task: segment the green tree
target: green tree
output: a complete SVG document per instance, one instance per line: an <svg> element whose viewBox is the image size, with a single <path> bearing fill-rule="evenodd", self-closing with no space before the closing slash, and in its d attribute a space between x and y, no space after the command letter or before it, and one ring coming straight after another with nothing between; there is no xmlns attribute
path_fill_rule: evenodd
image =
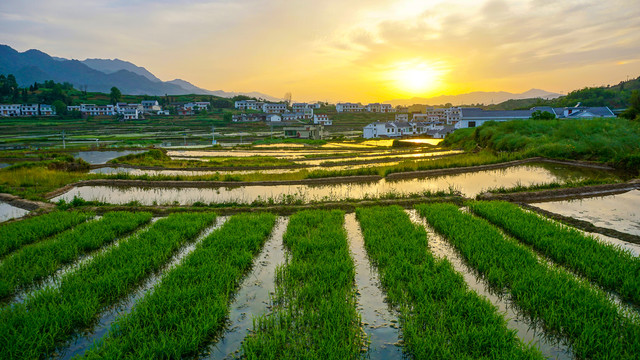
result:
<svg viewBox="0 0 640 360"><path fill-rule="evenodd" d="M550 120L555 119L555 115L547 111L546 111L537 110L532 113L531 118L531 119L536 120Z"/></svg>
<svg viewBox="0 0 640 360"><path fill-rule="evenodd" d="M638 90L633 90L631 93L629 103L630 101L630 105L625 112L621 114L621 116L631 120L636 120L640 119L640 94Z"/></svg>
<svg viewBox="0 0 640 360"><path fill-rule="evenodd" d="M223 120L225 123L229 123L232 122L232 114L229 112L225 112L223 115Z"/></svg>
<svg viewBox="0 0 640 360"><path fill-rule="evenodd" d="M121 100L122 94L120 90L116 87L115 86L111 88L110 96L110 100L113 105L114 105Z"/></svg>
<svg viewBox="0 0 640 360"><path fill-rule="evenodd" d="M58 115L66 115L67 113L67 108L66 104L62 101L61 100L57 100L53 102L52 106L54 107L57 114Z"/></svg>

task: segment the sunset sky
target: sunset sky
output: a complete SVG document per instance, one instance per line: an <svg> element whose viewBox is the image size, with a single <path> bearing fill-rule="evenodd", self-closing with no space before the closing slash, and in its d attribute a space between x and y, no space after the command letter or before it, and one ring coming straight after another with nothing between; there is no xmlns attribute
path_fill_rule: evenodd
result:
<svg viewBox="0 0 640 360"><path fill-rule="evenodd" d="M77 59L94 58L120 58L144 67L163 80L184 79L209 90L258 91L279 97L290 91L297 102L315 100L369 102L403 98L458 94L474 91L499 91L522 92L532 88L565 93L581 87L616 83L628 77L640 77L640 5L637 0L548 0L512 1L450 0L444 1L388 0L216 0L1 0L0 5L0 42L21 51L35 48L54 56Z"/></svg>

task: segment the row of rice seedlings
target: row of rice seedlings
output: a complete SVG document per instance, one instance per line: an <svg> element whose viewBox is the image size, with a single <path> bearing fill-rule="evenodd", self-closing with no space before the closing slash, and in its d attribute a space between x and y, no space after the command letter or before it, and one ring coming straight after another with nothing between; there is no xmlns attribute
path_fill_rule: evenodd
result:
<svg viewBox="0 0 640 360"><path fill-rule="evenodd" d="M397 206L385 207L357 208L356 214L362 228L368 254L380 272L381 284L385 288L389 302L401 312L401 321L406 352L418 359L431 358L448 359L471 358L518 359L543 359L542 355L535 348L523 344L518 338L515 331L508 329L504 318L489 301L468 288L461 274L457 273L447 259L437 259L428 250L426 233L423 227L413 224L403 209Z"/></svg>
<svg viewBox="0 0 640 360"><path fill-rule="evenodd" d="M65 232L45 241L25 247L19 251L7 257L0 265L0 299L5 301L19 289L33 284L53 274L64 265L72 262L80 256L86 253L97 249L136 229L141 225L150 221L152 217L152 213L144 212L135 213L127 212L111 212L104 215L101 219L84 223L69 231Z"/></svg>
<svg viewBox="0 0 640 360"><path fill-rule="evenodd" d="M160 268L179 249L186 243L193 241L199 233L214 221L215 213L180 213L171 215L154 223L149 230L130 237L111 250L97 255L92 261L80 266L78 270L63 277L58 288L46 288L23 301L0 310L0 359L32 358L45 358L51 356L56 347L69 338L75 332L86 329L96 320L99 313L106 307L115 303L149 275Z"/></svg>
<svg viewBox="0 0 640 360"><path fill-rule="evenodd" d="M198 244L212 233L220 228L230 218L226 216L218 216L213 225L208 227L198 235L196 239L183 246L175 253L171 257L168 261L141 282L132 288L130 292L100 313L96 319L89 328L76 334L62 346L56 349L57 360L65 360L74 359L82 356L88 350L107 335L114 322L127 315L131 312L138 302L153 291L153 290L171 270L180 265L184 259L190 255L195 249Z"/></svg>
<svg viewBox="0 0 640 360"><path fill-rule="evenodd" d="M607 289L617 292L624 299L640 306L640 260L628 251L611 244L604 243L591 236L587 236L576 230L530 212L526 212L516 205L505 202L470 202L469 206L472 211L504 229L511 235L532 247L554 261L584 276Z"/></svg>
<svg viewBox="0 0 640 360"><path fill-rule="evenodd" d="M498 289L507 289L516 305L534 319L539 320L550 334L563 337L568 340L576 357L583 359L599 358L635 359L640 351L640 326L635 320L625 317L603 292L593 288L589 283L579 281L565 271L542 264L531 250L504 236L498 229L483 219L477 218L470 214L461 212L455 205L449 204L416 205L417 209L437 231L445 235L467 261L483 275L487 281Z"/></svg>
<svg viewBox="0 0 640 360"><path fill-rule="evenodd" d="M119 318L112 326L108 337L86 353L85 358L99 359L104 358L180 358L197 355L204 345L223 329L227 315L230 298L235 291L242 277L252 265L253 258L261 249L275 222L275 216L267 213L256 214L246 213L233 216L221 229L214 232L197 245L195 250L181 264L166 275L152 293L141 300L129 315Z"/></svg>
<svg viewBox="0 0 640 360"><path fill-rule="evenodd" d="M306 210L292 215L284 238L285 246L291 251L286 264L276 271L276 293L274 297L274 310L271 314L254 319L253 334L246 338L242 347L243 356L249 359L349 359L361 357L361 348L364 340L360 325L360 317L357 312L354 285L355 268L349 252L346 232L343 226L344 220L344 211Z"/></svg>
<svg viewBox="0 0 640 360"><path fill-rule="evenodd" d="M25 245L35 243L55 234L59 233L85 221L95 215L91 213L72 211L74 212L55 211L48 214L30 218L0 226L0 259Z"/></svg>

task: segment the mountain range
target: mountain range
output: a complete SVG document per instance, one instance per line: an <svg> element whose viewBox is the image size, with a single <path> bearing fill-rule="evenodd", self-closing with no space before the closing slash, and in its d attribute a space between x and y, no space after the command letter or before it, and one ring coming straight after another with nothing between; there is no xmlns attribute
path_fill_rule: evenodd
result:
<svg viewBox="0 0 640 360"><path fill-rule="evenodd" d="M37 82L41 83L47 80L53 80L57 82L69 82L77 88L93 92L109 93L111 88L115 85L123 94L140 95L151 95L162 96L166 94L173 95L195 94L204 95L211 95L229 98L238 95L244 95L271 101L280 101L275 97L257 92L240 93L219 90L213 91L200 88L182 79L177 79L170 81L162 81L146 69L129 62L117 59L87 59L82 61L50 56L42 51L32 49L21 53L6 45L0 45L0 74L14 74L20 86L24 87Z"/></svg>
<svg viewBox="0 0 640 360"><path fill-rule="evenodd" d="M522 93L513 93L501 91L499 92L474 92L457 95L445 95L429 98L416 97L409 99L399 99L386 101L394 106L400 105L404 106L416 104L441 105L449 103L455 106L460 105L483 104L496 104L513 99L527 99L531 98L554 99L563 95L538 89L531 89Z"/></svg>
<svg viewBox="0 0 640 360"><path fill-rule="evenodd" d="M47 80L53 80L57 82L69 82L77 88L93 92L109 93L112 86L116 86L123 94L140 95L181 95L188 94L211 95L228 98L238 95L244 95L269 101L281 101L281 99L259 92L228 92L221 90L213 91L201 88L181 79L166 81L161 80L145 68L120 59L88 59L80 61L51 56L38 50L29 50L21 53L6 45L0 45L0 74L14 74L20 86L28 86L36 81L41 83ZM540 98L547 99L554 99L562 95L537 89L532 89L523 93L517 94L506 92L475 92L457 95L446 95L430 98L416 97L408 99L398 99L386 101L394 106L420 104L438 105L450 103L454 105L487 104L497 104L512 99Z"/></svg>

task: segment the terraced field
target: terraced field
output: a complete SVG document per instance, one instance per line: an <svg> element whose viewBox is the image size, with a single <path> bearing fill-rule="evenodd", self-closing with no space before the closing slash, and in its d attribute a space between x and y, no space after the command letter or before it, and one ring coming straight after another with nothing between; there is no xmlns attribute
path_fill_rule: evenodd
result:
<svg viewBox="0 0 640 360"><path fill-rule="evenodd" d="M176 213L155 220L146 212L108 212L97 218L96 214L60 211L0 226L0 288L3 301L0 308L0 359L76 358L107 359L139 358L358 359L408 358L419 359L538 359L555 357L539 343L551 339L570 348L561 358L592 359L635 359L640 352L639 261L634 255L506 202L470 202L463 208L449 203L417 205L411 219L405 210L398 206L360 208L346 218L357 223L366 256L354 256L353 230L340 210L304 210L278 219L274 214L248 212L221 218L212 212ZM435 254L431 245L434 228L473 272L514 307L509 312L541 326L542 332L526 340L499 308L498 303L469 284L467 273L448 259ZM376 327L398 330L391 346L402 351L378 351L384 331L371 331L364 307L380 303L385 313L398 319ZM358 279L364 261L378 281L370 285ZM230 333L243 337L243 341L225 343ZM416 222L417 213L429 226ZM376 286L378 291L370 291L363 286ZM238 317L238 306L246 308ZM86 343L76 347L79 338Z"/></svg>

